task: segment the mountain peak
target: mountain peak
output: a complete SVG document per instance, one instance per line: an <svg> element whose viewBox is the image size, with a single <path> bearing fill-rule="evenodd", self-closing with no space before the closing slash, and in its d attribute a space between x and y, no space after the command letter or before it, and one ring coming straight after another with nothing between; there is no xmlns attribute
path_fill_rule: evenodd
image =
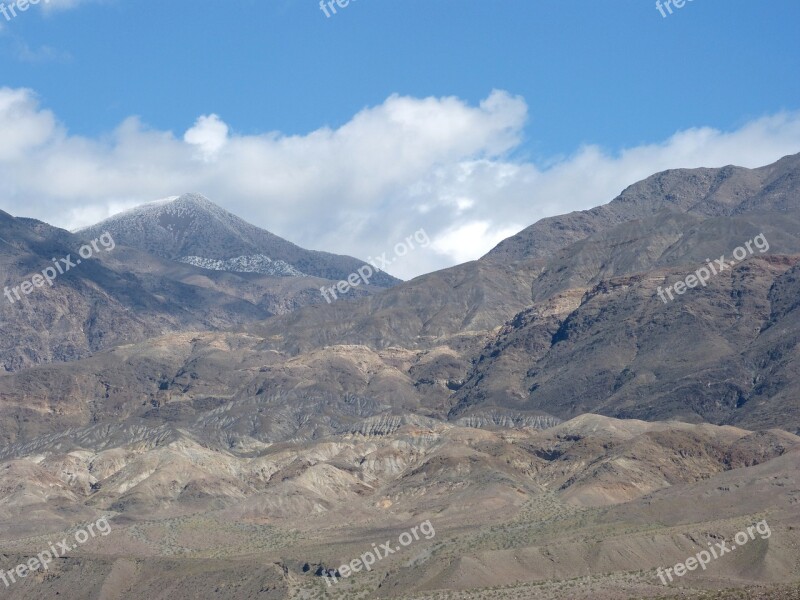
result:
<svg viewBox="0 0 800 600"><path fill-rule="evenodd" d="M212 211L219 213L225 213L232 215L200 193L192 192L179 195L170 196L144 203L116 214L92 226L79 229L75 233L81 233L99 226L103 224L133 217L137 215L161 213L170 212L169 213L201 210L205 212Z"/></svg>
<svg viewBox="0 0 800 600"><path fill-rule="evenodd" d="M795 191L800 175L800 153L783 157L775 163L754 169L728 165L720 168L672 169L654 174L629 186L607 204L590 209L542 219L501 242L483 257L493 260L547 259L568 245L626 222L651 218L665 210L701 217L744 215L759 212L772 212L796 214L800 206L800 198Z"/></svg>
<svg viewBox="0 0 800 600"><path fill-rule="evenodd" d="M143 204L76 232L83 236L96 236L108 230L119 244L138 248L166 259L192 264L206 269L239 272L258 272L269 275L294 276L310 275L331 280L345 279L366 263L351 257L306 250L270 232L251 224L216 204L200 193L193 192L166 198ZM379 271L370 283L380 287L388 287L400 281Z"/></svg>
<svg viewBox="0 0 800 600"><path fill-rule="evenodd" d="M216 208L217 209L224 210L202 194L195 192L191 192L167 198L162 201L166 205L185 207Z"/></svg>

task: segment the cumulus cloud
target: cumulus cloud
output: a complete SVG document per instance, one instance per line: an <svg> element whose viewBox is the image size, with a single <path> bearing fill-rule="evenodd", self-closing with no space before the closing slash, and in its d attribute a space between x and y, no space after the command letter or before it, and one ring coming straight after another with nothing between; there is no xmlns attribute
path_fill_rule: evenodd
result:
<svg viewBox="0 0 800 600"><path fill-rule="evenodd" d="M25 90L14 90L5 88L0 90L0 164L8 164L23 160L50 139L56 132L56 120L51 112L39 110L33 101L29 92Z"/></svg>
<svg viewBox="0 0 800 600"><path fill-rule="evenodd" d="M194 126L185 133L184 137L184 141L191 145L197 146L206 161L213 159L226 144L228 137L229 128L215 113L207 116L201 116L196 122Z"/></svg>
<svg viewBox="0 0 800 600"><path fill-rule="evenodd" d="M50 111L41 108L31 90L0 88L0 207L13 214L35 217L69 229L84 226L140 203L189 191L200 192L231 212L303 246L362 257L380 255L423 226L433 242L393 262L391 273L405 278L481 256L502 239L541 218L607 203L629 184L666 168L737 165L756 167L800 150L800 113L781 113L757 119L732 132L701 128L678 132L669 139L612 153L588 144L569 155L540 164L511 158L522 139L529 117L524 99L496 90L476 106L453 97L420 98L392 95L381 104L363 109L338 129L322 127L304 136L273 132L251 135L234 134L217 114L202 115L182 134L152 129L133 116L107 134L93 139L69 133Z"/></svg>

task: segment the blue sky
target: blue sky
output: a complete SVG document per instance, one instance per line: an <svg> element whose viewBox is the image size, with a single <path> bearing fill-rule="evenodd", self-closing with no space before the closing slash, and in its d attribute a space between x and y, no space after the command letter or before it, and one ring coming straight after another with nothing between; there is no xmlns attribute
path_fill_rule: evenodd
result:
<svg viewBox="0 0 800 600"><path fill-rule="evenodd" d="M401 239L426 223L442 236L438 254L409 262L402 276L476 257L509 232L542 216L606 202L625 185L657 168L731 162L755 166L793 149L800 102L800 3L795 1L693 0L664 19L650 0L555 0L356 0L327 19L316 0L136 0L50 0L7 21L0 15L0 88L27 94L18 102L35 124L18 134L33 140L6 152L16 160L51 161L57 153L93 146L94 156L113 155L116 160L105 172L124 172L126 156L138 170L151 171L141 156L167 152L173 176L161 172L159 185L138 188L126 180L105 187L85 174L92 166L81 165L53 191L27 184L24 175L0 188L0 208L16 214L20 208L63 226L76 226L146 200L187 190L173 187L186 184L251 221L305 245L362 255L380 253L380 243L395 234ZM146 137L170 134L180 142L201 116L214 116L200 137L221 132L222 140L203 147L202 167L237 142L283 140L258 160L277 153L313 155L315 162L296 166L300 172L323 179L327 192L230 184L193 175L183 160ZM362 160L346 182L319 169L325 151L369 155L375 148L353 146L368 137L356 124L395 118L387 103L394 95L418 102L409 119L433 119L425 128L458 126L458 119L476 117L475 130L486 132L476 142L464 128L446 139L448 148L376 185L362 198L355 182L371 175L358 169L392 170L413 148L388 156L386 164ZM568 184L537 189L543 178L574 177L583 168L609 168L610 175L593 196L576 199ZM492 221L493 194L485 186L512 171L519 180L502 218ZM324 148L292 147L292 139L313 145L322 132L341 133ZM309 223L327 197L339 219ZM495 89L505 94L501 109L477 112ZM397 223L396 213L416 197L413 221ZM757 136L758 152L735 149L748 135ZM475 185L455 190L453 182L466 170ZM38 162L62 177L68 165ZM475 165L496 170L478 182ZM623 159L638 151L640 159L634 166ZM475 250L457 247L480 238ZM437 98L437 106L425 108L424 98ZM237 166L251 156L240 148ZM389 219L395 229L377 225ZM54 217L53 206L67 207ZM0 128L0 162L4 134Z"/></svg>

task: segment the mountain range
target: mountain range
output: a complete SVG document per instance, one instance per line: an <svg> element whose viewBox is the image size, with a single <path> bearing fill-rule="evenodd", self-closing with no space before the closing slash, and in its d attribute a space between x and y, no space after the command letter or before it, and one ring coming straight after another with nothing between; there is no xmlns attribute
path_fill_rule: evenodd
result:
<svg viewBox="0 0 800 600"><path fill-rule="evenodd" d="M14 590L18 597L42 597L62 589L82 597L123 598L132 587L156 597L191 598L213 585L225 598L355 598L460 599L705 597L798 597L800 514L800 154L761 168L682 169L659 173L631 186L606 205L537 222L473 261L401 283L385 274L376 284L331 305L321 301L318 287L346 277L363 264L358 259L305 250L249 224L194 193L145 205L74 233L0 212L0 260L8 287L107 231L118 245L0 312L5 372L0 377L0 546L4 563L16 564L55 534L102 514L111 515L113 533ZM654 573L764 518L773 532L666 589ZM321 575L428 518L437 535L328 590ZM676 285L721 256L725 269L679 294ZM669 287L677 293L667 302L659 292Z"/></svg>

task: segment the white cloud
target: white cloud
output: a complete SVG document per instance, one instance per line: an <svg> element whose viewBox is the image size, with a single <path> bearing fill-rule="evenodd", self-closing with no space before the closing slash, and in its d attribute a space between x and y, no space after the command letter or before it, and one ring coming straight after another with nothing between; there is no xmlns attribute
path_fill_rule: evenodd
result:
<svg viewBox="0 0 800 600"><path fill-rule="evenodd" d="M140 203L188 191L198 191L239 216L303 246L362 257L382 255L422 226L434 242L392 263L391 273L407 277L481 256L503 238L541 218L606 203L628 185L664 168L737 165L756 167L800 150L800 113L782 113L764 117L728 133L704 127L680 132L666 140L611 154L592 144L577 149L572 155L538 164L508 158L521 141L528 116L525 100L497 90L476 107L454 97L422 99L393 95L377 106L365 108L337 130L324 127L303 136L271 132L255 135L232 134L222 118L213 114L199 117L184 134L150 129L135 118L129 118L108 134L94 139L70 134L52 113L39 107L35 95L29 90L0 88L0 207L13 214L32 216L69 229L85 225Z"/></svg>
<svg viewBox="0 0 800 600"><path fill-rule="evenodd" d="M199 148L204 160L210 160L214 158L225 145L228 140L228 136L229 128L215 113L207 116L201 116L196 122L194 126L185 133L184 137L184 141Z"/></svg>
<svg viewBox="0 0 800 600"><path fill-rule="evenodd" d="M30 93L25 90L14 90L3 87L0 91L0 165L11 163L24 160L50 139L57 131L55 117L48 111L39 110L32 100Z"/></svg>
<svg viewBox="0 0 800 600"><path fill-rule="evenodd" d="M457 225L441 232L432 243L433 249L451 258L458 263L466 262L477 258L475 249L482 248L487 250L492 248L504 239L518 232L523 227L517 226L498 228L488 221L476 221Z"/></svg>

